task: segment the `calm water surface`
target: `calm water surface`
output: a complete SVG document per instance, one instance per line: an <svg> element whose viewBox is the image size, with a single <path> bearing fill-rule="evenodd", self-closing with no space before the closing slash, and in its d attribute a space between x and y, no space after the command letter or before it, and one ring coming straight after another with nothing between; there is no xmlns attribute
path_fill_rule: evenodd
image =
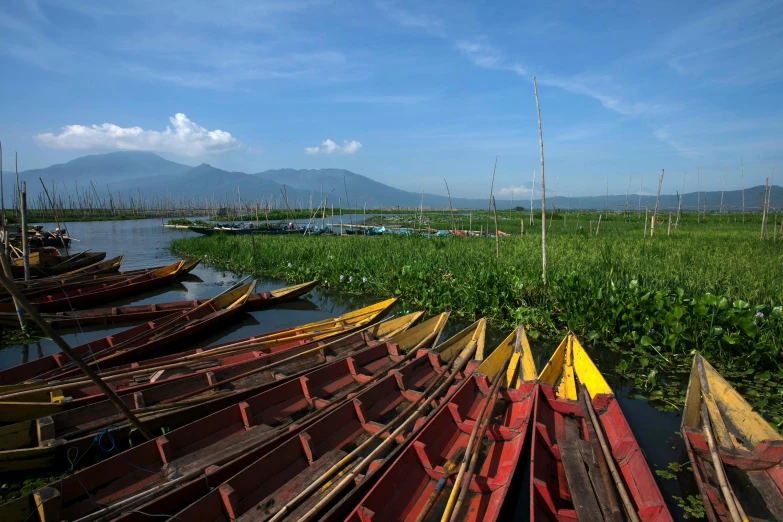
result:
<svg viewBox="0 0 783 522"><path fill-rule="evenodd" d="M82 240L73 244L72 251L105 251L108 258L124 254L122 271L169 264L178 260L167 248L172 239L198 235L188 230L164 228L158 219L143 220L69 223L67 227L71 236ZM687 463L687 456L679 432L680 414L658 411L645 402L627 398L630 391L627 385L613 375L612 370L617 365L617 354L606 350L593 350L591 354L613 388L634 434L652 469L666 469L670 462ZM372 298L323 294L317 289L306 297L273 309L246 313L232 324L215 330L192 343L193 348L239 339L265 332L332 317L376 301ZM237 281L238 276L200 265L187 277L171 286L106 305L117 306L210 298L220 293ZM33 345L11 347L0 351L0 369L59 351L52 341L43 340ZM682 514L672 497L697 493L690 473L680 473L677 481L656 478L675 518L682 519ZM60 331L68 343L77 345L115 333L133 325L124 324L114 328L95 327ZM557 344L546 343L533 346L537 366L541 370ZM282 280L259 280L256 291L265 291L286 286ZM486 346L496 346L508 333L489 330ZM451 321L445 335L465 327L468 323ZM46 230L55 229L55 223L44 223ZM526 491L519 490L516 496L525 499ZM350 217L344 216L343 222L350 222ZM257 236L257 241L263 241L263 236Z"/></svg>

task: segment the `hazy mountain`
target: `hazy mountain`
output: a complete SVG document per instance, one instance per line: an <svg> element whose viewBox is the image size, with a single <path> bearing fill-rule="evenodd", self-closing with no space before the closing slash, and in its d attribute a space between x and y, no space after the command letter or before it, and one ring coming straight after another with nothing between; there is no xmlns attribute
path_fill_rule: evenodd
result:
<svg viewBox="0 0 783 522"><path fill-rule="evenodd" d="M103 198L109 190L115 197L119 193L126 202L131 195L136 199L140 193L148 200L167 200L172 205L189 203L202 204L206 201L219 206L227 202L235 205L240 195L245 204L252 208L257 201L262 203L271 198L279 208L285 206L282 193L286 194L290 207L317 207L322 197L330 192L329 204L357 207L419 207L423 195L394 188L362 175L340 169L277 169L252 174L226 171L204 164L194 167L167 160L153 153L125 151L81 157L66 163L20 173L20 179L27 182L30 205L39 205L38 195L41 191L40 177L51 191L54 184L56 196L68 204L69 197L75 202L77 185L81 197L96 192ZM574 197L547 196L547 208L576 209L621 210L627 206L633 209L655 206L655 195L630 195ZM698 199L701 208L712 210L720 208L722 196L725 210L741 211L743 194L740 189L723 193L719 191L688 193L683 196L683 209L695 210ZM487 198L478 199L452 198L454 208L487 209ZM764 191L763 185L745 189L745 205L748 210L760 208L759 193ZM447 196L424 194L424 207L447 208L449 203ZM661 194L659 208L670 210L678 208L678 195ZM10 206L15 175L4 173L6 205ZM783 188L774 185L772 189L772 207L783 208ZM529 207L529 198L522 197L515 199L515 205ZM498 199L497 206L501 209L511 207L511 201ZM540 208L540 201L537 197L533 203L535 208ZM346 189L350 203L345 202Z"/></svg>

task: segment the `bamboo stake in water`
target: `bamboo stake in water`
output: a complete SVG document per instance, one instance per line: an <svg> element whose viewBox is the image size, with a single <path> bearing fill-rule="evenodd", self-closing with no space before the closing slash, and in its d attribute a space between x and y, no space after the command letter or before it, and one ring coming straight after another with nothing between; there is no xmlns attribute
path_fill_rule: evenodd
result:
<svg viewBox="0 0 783 522"><path fill-rule="evenodd" d="M653 216L653 224L657 219L657 211L658 213L660 195L664 174L664 170L663 168L660 176L656 199L656 203ZM651 237L653 237L654 231L654 226L651 226Z"/></svg>
<svg viewBox="0 0 783 522"><path fill-rule="evenodd" d="M542 280L545 286L547 282L546 231L546 217L545 194L545 181L544 158L544 149L542 127L541 121L540 108L535 75L533 80L537 114L539 134L540 148L541 176L541 200L542 222Z"/></svg>
<svg viewBox="0 0 783 522"><path fill-rule="evenodd" d="M671 235L672 216L672 215L671 211L669 214L668 229L667 233L667 237Z"/></svg>
<svg viewBox="0 0 783 522"><path fill-rule="evenodd" d="M489 225L491 206L493 202L493 197L494 185L496 170L498 156L496 155L495 163L494 165L490 193L488 203L487 217L486 222L486 227L489 231Z"/></svg>
<svg viewBox="0 0 783 522"><path fill-rule="evenodd" d="M494 196L492 198L492 203L494 210L495 231L496 253L496 263L499 262L499 233L498 226L497 213L496 204Z"/></svg>
<svg viewBox="0 0 783 522"><path fill-rule="evenodd" d="M23 266L24 270L24 280L28 282L30 278L29 255L29 240L27 232L27 201L26 182L23 182L20 194L21 229L22 237Z"/></svg>
<svg viewBox="0 0 783 522"><path fill-rule="evenodd" d="M602 215L599 215L599 219L597 224L595 236L599 235L601 222L602 218Z"/></svg>
<svg viewBox="0 0 783 522"><path fill-rule="evenodd" d="M643 237L647 237L647 225L649 216L648 213L648 208L646 204L645 218L644 225L644 233Z"/></svg>
<svg viewBox="0 0 783 522"><path fill-rule="evenodd" d="M448 197L449 204L449 208L451 215L452 228L452 232L454 233L456 232L456 228L455 223L453 210L451 202L450 193L448 185L446 180L444 177L444 182L446 185Z"/></svg>

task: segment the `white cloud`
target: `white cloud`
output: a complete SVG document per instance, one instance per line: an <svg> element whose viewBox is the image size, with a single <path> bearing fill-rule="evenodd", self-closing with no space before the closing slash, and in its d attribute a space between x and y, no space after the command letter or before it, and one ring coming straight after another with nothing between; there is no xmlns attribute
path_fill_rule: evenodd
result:
<svg viewBox="0 0 783 522"><path fill-rule="evenodd" d="M395 2L385 1L378 1L374 4L388 17L403 27L425 30L436 36L444 37L444 26L443 22L440 18L422 13L413 12L399 7Z"/></svg>
<svg viewBox="0 0 783 522"><path fill-rule="evenodd" d="M362 146L362 145L359 141L353 140L349 141L344 139L342 147L330 139L326 139L318 146L305 148L305 153L309 155L322 154L343 154L348 155L357 153Z"/></svg>
<svg viewBox="0 0 783 522"><path fill-rule="evenodd" d="M473 41L463 41L456 42L456 47L476 66L484 68L496 68L500 66L502 61L502 55L497 49L490 45L484 43Z"/></svg>
<svg viewBox="0 0 783 522"><path fill-rule="evenodd" d="M566 78L560 78L548 75L542 75L538 82L539 84L553 86L575 94L584 95L596 99L606 108L622 115L636 117L657 114L668 110L664 104L650 102L636 102L626 101L623 96L616 93L619 89L618 84L612 78L600 76L577 76Z"/></svg>
<svg viewBox="0 0 783 522"><path fill-rule="evenodd" d="M502 188L494 193L499 197L509 198L513 195L515 198L525 195L529 196L531 191L530 187L523 185L518 186L511 186Z"/></svg>
<svg viewBox="0 0 783 522"><path fill-rule="evenodd" d="M669 132L663 128L655 129L653 133L655 138L664 143L678 152L682 156L689 159L699 159L701 156L700 152L695 148L686 146L672 138Z"/></svg>
<svg viewBox="0 0 783 522"><path fill-rule="evenodd" d="M40 144L48 147L66 149L90 149L137 150L174 153L178 155L195 157L226 152L241 147L240 142L226 131L218 130L209 131L190 120L182 113L178 113L169 119L171 124L162 131L145 130L138 126L125 128L109 123L88 126L78 125L66 125L59 134L43 133L35 137Z"/></svg>

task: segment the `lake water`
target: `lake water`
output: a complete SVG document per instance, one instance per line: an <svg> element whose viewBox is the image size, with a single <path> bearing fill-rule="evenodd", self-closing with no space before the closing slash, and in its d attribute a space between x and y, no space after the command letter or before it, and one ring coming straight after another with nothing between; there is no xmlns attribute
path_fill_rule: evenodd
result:
<svg viewBox="0 0 783 522"><path fill-rule="evenodd" d="M160 219L68 223L67 228L70 235L81 240L73 243L72 251L105 251L108 259L124 253L123 271L170 264L178 260L167 248L172 239L198 235L186 229L164 228ZM627 385L611 373L617 362L617 354L606 350L593 350L591 355L602 370L615 391L625 415L652 470L666 469L669 463L676 461L684 464L688 461L679 432L680 414L658 411L646 402L627 398L630 391ZM306 297L273 309L246 313L232 324L215 330L192 344L193 348L203 347L219 342L225 342L332 317L381 299L321 293L317 288ZM116 306L210 298L223 291L239 279L239 275L218 271L202 264L183 280L163 289L106 304ZM0 350L0 369L59 351L52 341L42 340L34 345L16 346ZM675 518L682 519L682 513L671 496L697 495L692 475L686 472L678 474L678 481L656 478ZM112 334L133 325L124 324L110 329L102 327L62 330L61 335L73 346ZM540 343L533 346L537 366L540 370L556 347L556 343ZM259 280L256 291L265 291L286 286L282 280ZM508 333L489 329L487 340L488 347L497 345ZM466 326L466 322L450 321L445 336ZM45 230L55 229L55 223L44 223ZM343 223L350 223L350 216L343 216ZM522 499L527 492L519 491L517 495ZM263 241L263 236L256 236L256 241Z"/></svg>

